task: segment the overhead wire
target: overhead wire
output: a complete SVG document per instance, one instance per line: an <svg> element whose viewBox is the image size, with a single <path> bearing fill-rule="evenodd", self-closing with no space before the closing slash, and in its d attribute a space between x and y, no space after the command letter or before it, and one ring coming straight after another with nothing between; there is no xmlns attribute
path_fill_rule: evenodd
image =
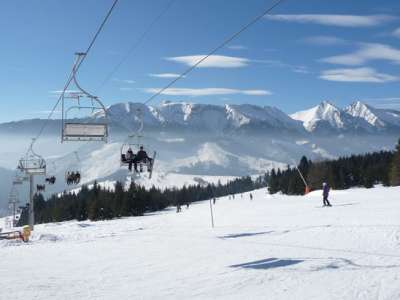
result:
<svg viewBox="0 0 400 300"><path fill-rule="evenodd" d="M214 48L206 55L201 58L169 83L151 96L147 100L142 103L147 104L160 95L173 85L199 66L202 63L215 53L224 47L242 33L261 19L284 1L285 0L278 0L268 7L260 14L247 23L217 46ZM156 18L151 22L147 28L139 38L132 46L126 55L107 76L99 88L102 88L126 60L139 46L154 26L169 9L176 0L171 0ZM108 11L86 50L85 54L76 66L75 72L76 74L95 43L98 37L112 13L119 0L114 0L114 1L111 7ZM31 147L34 145L43 133L55 111L62 99L66 90L67 90L73 79L73 73L72 71L56 103L50 112L45 122L32 142Z"/></svg>
<svg viewBox="0 0 400 300"><path fill-rule="evenodd" d="M146 37L158 22L167 12L176 1L177 0L170 0L164 8L152 21L147 27L143 33L140 36L131 46L125 55L116 65L111 71L105 78L99 86L96 91L97 91L101 90L112 77L118 70L126 61L139 47L142 44Z"/></svg>
<svg viewBox="0 0 400 300"><path fill-rule="evenodd" d="M107 21L111 15L113 11L119 0L114 0L113 4L112 5L103 19L100 25L86 50L85 54L82 58L78 63L75 70L75 73L77 73L82 64L85 60L88 54L93 47L99 35L103 29ZM73 72L71 72L65 85L56 103L53 107L48 116L46 120L43 124L39 131L39 132L32 142L31 147L34 145L43 133L55 111L62 99L66 90L67 90L73 79Z"/></svg>
<svg viewBox="0 0 400 300"><path fill-rule="evenodd" d="M261 13L254 18L243 26L238 31L231 35L227 38L220 44L216 47L212 49L209 53L201 58L192 65L169 83L151 96L145 101L142 103L147 104L153 100L164 92L178 81L183 78L192 71L203 62L215 53L224 47L242 33L265 16L271 12L274 8L281 4L284 0L277 0L270 6Z"/></svg>

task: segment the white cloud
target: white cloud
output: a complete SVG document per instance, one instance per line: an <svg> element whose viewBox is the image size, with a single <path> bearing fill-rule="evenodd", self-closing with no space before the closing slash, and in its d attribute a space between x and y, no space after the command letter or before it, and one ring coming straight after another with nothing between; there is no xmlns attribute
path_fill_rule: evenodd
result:
<svg viewBox="0 0 400 300"><path fill-rule="evenodd" d="M352 53L341 55L329 57L320 60L327 63L354 66L361 65L371 60L387 60L399 64L400 62L400 50L384 44L370 43L361 44L360 49Z"/></svg>
<svg viewBox="0 0 400 300"><path fill-rule="evenodd" d="M394 36L400 38L400 27L396 29L392 32L393 37Z"/></svg>
<svg viewBox="0 0 400 300"><path fill-rule="evenodd" d="M114 78L111 80L118 82L128 84L132 84L136 83L136 81L128 79L124 79Z"/></svg>
<svg viewBox="0 0 400 300"><path fill-rule="evenodd" d="M228 49L235 50L244 50L249 49L245 46L241 45L230 45L232 46L227 46Z"/></svg>
<svg viewBox="0 0 400 300"><path fill-rule="evenodd" d="M374 68L361 67L363 68L347 68L326 70L321 73L320 78L326 80L332 81L347 82L363 82L382 83L387 82L398 81L400 78L392 75L377 72Z"/></svg>
<svg viewBox="0 0 400 300"><path fill-rule="evenodd" d="M397 19L393 16L387 15L370 15L366 16L356 15L332 14L309 14L287 15L284 14L280 15L269 15L265 17L268 19L278 21L294 22L299 23L308 23L331 26L348 27L366 27L377 26L392 20Z"/></svg>
<svg viewBox="0 0 400 300"><path fill-rule="evenodd" d="M49 93L54 94L59 94L63 93L63 90L52 90L54 91L49 91ZM79 91L77 90L65 90L65 93L79 93Z"/></svg>
<svg viewBox="0 0 400 300"><path fill-rule="evenodd" d="M124 79L126 80L122 80L123 83L132 84L136 83L135 82L134 80Z"/></svg>
<svg viewBox="0 0 400 300"><path fill-rule="evenodd" d="M245 90L225 88L169 88L162 93L163 95L178 96L185 96L196 97L200 96L223 95L231 95L238 94L254 96L267 96L273 94L267 90L254 90L256 89L249 90ZM143 90L148 93L157 93L161 88L147 88Z"/></svg>
<svg viewBox="0 0 400 300"><path fill-rule="evenodd" d="M250 61L249 59L240 57L236 57L219 55L212 55L209 57L198 66L198 68L235 68L244 67L248 65ZM196 64L199 60L206 56L204 55L194 55L190 56L169 57L165 59L180 63L188 66L192 66Z"/></svg>
<svg viewBox="0 0 400 300"><path fill-rule="evenodd" d="M310 72L306 66L302 65L294 65L288 64L278 60L251 60L251 62L259 63L268 65L273 67L286 68L290 69L292 72L306 74L310 73Z"/></svg>
<svg viewBox="0 0 400 300"><path fill-rule="evenodd" d="M152 74L147 74L151 77L164 78L176 78L180 76L180 74L172 73L159 73L155 74L151 73ZM184 75L183 77L185 77Z"/></svg>
<svg viewBox="0 0 400 300"><path fill-rule="evenodd" d="M383 98L372 98L362 99L362 101L367 103L377 108L394 109L400 110L400 97L385 97Z"/></svg>
<svg viewBox="0 0 400 300"><path fill-rule="evenodd" d="M343 39L332 36L313 36L303 39L304 42L309 44L321 46L328 46L345 44L348 42L347 41Z"/></svg>

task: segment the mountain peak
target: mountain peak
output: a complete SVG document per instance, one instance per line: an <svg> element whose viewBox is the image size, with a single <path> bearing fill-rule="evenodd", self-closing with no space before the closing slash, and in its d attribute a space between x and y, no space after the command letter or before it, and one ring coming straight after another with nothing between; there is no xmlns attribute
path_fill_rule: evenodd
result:
<svg viewBox="0 0 400 300"><path fill-rule="evenodd" d="M344 109L345 112L353 117L363 119L371 125L374 126L381 128L386 126L385 125L379 118L376 112L376 110L360 101L356 101Z"/></svg>
<svg viewBox="0 0 400 300"><path fill-rule="evenodd" d="M306 130L311 132L315 130L320 124L325 123L336 129L340 129L344 127L345 122L342 117L341 110L328 101L324 100L319 105L307 110L302 111L292 114L291 117L296 120L302 121L304 126Z"/></svg>

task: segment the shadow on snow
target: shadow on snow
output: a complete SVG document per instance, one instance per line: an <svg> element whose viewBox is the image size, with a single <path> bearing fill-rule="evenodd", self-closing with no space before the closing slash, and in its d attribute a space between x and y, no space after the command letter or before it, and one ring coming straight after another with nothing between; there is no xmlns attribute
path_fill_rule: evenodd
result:
<svg viewBox="0 0 400 300"><path fill-rule="evenodd" d="M257 269L269 269L276 268L285 267L293 265L298 264L304 261L305 260L301 260L287 259L269 258L267 259L259 260L251 262L244 263L242 264L232 265L229 267L236 268Z"/></svg>

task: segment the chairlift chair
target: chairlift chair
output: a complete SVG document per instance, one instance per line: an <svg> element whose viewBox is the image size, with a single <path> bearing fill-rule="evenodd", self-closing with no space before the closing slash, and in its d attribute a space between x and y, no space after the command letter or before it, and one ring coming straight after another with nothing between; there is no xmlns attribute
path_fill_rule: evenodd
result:
<svg viewBox="0 0 400 300"><path fill-rule="evenodd" d="M46 162L43 157L42 157L34 152L32 146L33 148L33 142L35 141L34 138L27 152L24 157L23 157L19 160L18 169L23 172L27 175L45 175L46 173Z"/></svg>
<svg viewBox="0 0 400 300"><path fill-rule="evenodd" d="M142 172L145 165L147 170L150 174L150 178L152 173L155 157L157 152L152 150L146 145L141 142L142 136L140 135L130 135L127 139L121 146L120 155L120 161L121 167L128 166L132 162L128 159L126 155L129 149L131 149L133 153L133 159L142 146L149 156L151 155L151 160L139 161L137 162L140 172Z"/></svg>
<svg viewBox="0 0 400 300"><path fill-rule="evenodd" d="M76 185L80 183L82 176L82 174L81 169L79 165L80 163L80 159L77 151L74 151L76 162L73 166L69 167L65 173L65 180L68 185Z"/></svg>
<svg viewBox="0 0 400 300"><path fill-rule="evenodd" d="M45 182L50 185L54 185L56 181L56 170L57 170L55 162L53 160L52 165L51 172L49 172L50 174L45 178Z"/></svg>
<svg viewBox="0 0 400 300"><path fill-rule="evenodd" d="M100 141L107 142L108 136L107 111L105 107L98 97L91 94L82 88L77 81L76 77L77 67L86 54L84 53L77 53L77 58L73 67L72 74L72 79L78 90L76 91L68 92L64 90L61 95L62 105L62 142L73 141ZM92 114L83 119L75 119L71 117L71 113L76 112L81 112L84 111L90 111ZM86 120L87 122L81 121Z"/></svg>

